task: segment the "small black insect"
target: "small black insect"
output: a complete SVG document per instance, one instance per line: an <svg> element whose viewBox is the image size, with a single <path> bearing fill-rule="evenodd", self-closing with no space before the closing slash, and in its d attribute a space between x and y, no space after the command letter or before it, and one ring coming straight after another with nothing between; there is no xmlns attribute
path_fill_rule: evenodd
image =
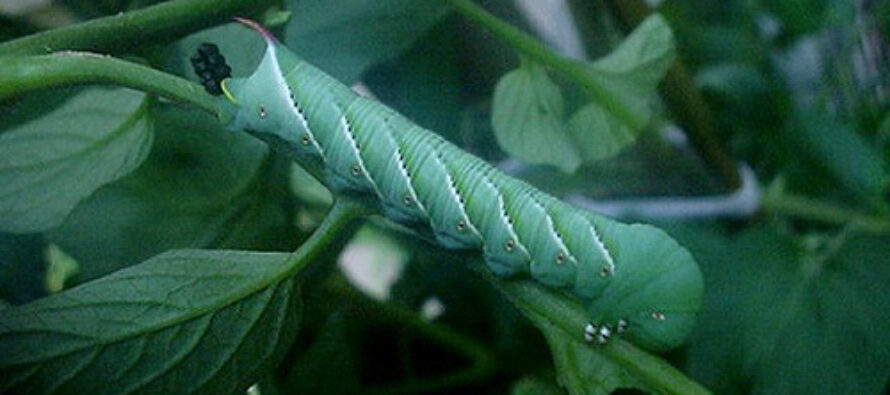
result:
<svg viewBox="0 0 890 395"><path fill-rule="evenodd" d="M217 46L211 43L203 43L197 49L190 59L195 74L201 79L201 83L204 87L206 91L212 95L220 95L222 91L220 84L222 80L231 76L231 68L227 65L224 57L220 54Z"/></svg>

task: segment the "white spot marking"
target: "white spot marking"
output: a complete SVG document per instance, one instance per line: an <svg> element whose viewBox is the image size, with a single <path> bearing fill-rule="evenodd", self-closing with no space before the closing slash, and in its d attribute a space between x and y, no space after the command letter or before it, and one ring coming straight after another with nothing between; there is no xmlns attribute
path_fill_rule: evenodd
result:
<svg viewBox="0 0 890 395"><path fill-rule="evenodd" d="M592 323L587 323L584 329L584 340L588 343L594 342L593 341L598 331L598 328Z"/></svg>

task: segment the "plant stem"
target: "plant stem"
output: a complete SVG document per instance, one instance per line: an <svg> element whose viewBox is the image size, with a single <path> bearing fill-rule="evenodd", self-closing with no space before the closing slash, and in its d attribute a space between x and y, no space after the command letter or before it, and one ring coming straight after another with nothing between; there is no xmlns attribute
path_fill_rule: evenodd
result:
<svg viewBox="0 0 890 395"><path fill-rule="evenodd" d="M890 219L878 217L847 208L834 205L808 197L780 192L782 193L765 193L762 200L764 210L776 214L780 214L839 225L853 225L859 230L876 233L883 233L890 232Z"/></svg>
<svg viewBox="0 0 890 395"><path fill-rule="evenodd" d="M609 345L597 348L581 342L582 330L587 323L586 314L579 304L531 280L505 280L495 276L478 260L471 262L470 267L497 288L533 321L542 319L565 332L572 338L578 339L579 347L588 347L590 352L597 352L621 367L651 388L660 393L691 394L706 394L710 392L660 358L642 350L621 339L611 339Z"/></svg>
<svg viewBox="0 0 890 395"><path fill-rule="evenodd" d="M40 54L63 50L80 50L113 53L124 53L135 52L149 45L175 40L189 33L226 22L234 16L250 16L278 2L277 0L173 0L134 11L100 18L35 34L0 44L0 55L17 55Z"/></svg>
<svg viewBox="0 0 890 395"><path fill-rule="evenodd" d="M365 216L371 212L368 205L356 200L342 197L335 200L333 205L321 223L301 246L289 256L284 265L289 267L288 274L298 273L307 266L318 260L317 258L340 247L338 240L344 241L352 232L345 231L354 224L357 219Z"/></svg>
<svg viewBox="0 0 890 395"><path fill-rule="evenodd" d="M582 85L594 99L611 113L633 130L643 129L649 121L647 115L632 109L623 102L617 92L612 92L601 75L592 72L584 63L562 57L543 45L530 35L503 21L491 14L469 0L443 0L450 4L459 12L468 18L474 20L526 56L563 74Z"/></svg>
<svg viewBox="0 0 890 395"><path fill-rule="evenodd" d="M0 57L0 101L35 90L58 86L85 84L115 84L156 94L175 100L191 104L219 118L223 115L217 101L198 85L182 78L141 65L106 56L83 52L62 52L57 54L17 57Z"/></svg>

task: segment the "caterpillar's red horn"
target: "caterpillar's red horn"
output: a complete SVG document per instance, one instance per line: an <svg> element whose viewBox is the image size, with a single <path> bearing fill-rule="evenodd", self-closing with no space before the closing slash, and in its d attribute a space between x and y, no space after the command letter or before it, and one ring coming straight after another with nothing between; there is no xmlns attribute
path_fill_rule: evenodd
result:
<svg viewBox="0 0 890 395"><path fill-rule="evenodd" d="M234 20L251 28L257 31L261 34L268 40L276 42L278 41L276 37L264 27L256 21L250 19L239 17L233 17Z"/></svg>

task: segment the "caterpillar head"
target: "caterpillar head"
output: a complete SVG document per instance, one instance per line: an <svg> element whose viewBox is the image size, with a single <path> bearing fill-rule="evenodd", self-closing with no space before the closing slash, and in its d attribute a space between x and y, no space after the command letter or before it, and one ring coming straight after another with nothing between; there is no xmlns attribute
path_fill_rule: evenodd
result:
<svg viewBox="0 0 890 395"><path fill-rule="evenodd" d="M300 115L292 92L285 78L284 70L291 70L300 60L264 28L254 21L240 18L234 19L258 31L266 40L266 50L259 64L254 72L245 78L227 78L221 81L220 89L227 103L227 108L233 108L228 127L233 130L245 131L270 143L273 148L281 148L288 153L306 149L305 144L299 144L300 137L308 133L305 124L297 119Z"/></svg>

